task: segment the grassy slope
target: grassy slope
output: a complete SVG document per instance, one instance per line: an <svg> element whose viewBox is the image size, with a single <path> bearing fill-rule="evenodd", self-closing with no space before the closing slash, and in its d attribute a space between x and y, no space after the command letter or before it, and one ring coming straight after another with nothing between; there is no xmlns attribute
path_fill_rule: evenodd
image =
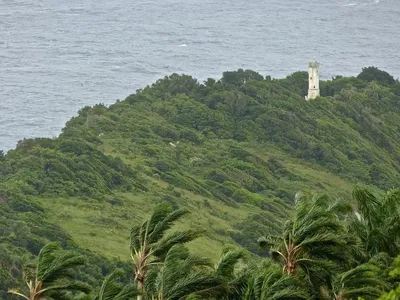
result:
<svg viewBox="0 0 400 300"><path fill-rule="evenodd" d="M141 221L151 210L155 203L153 199L157 194L161 194L168 189L169 184L156 177L149 180L153 190L149 193L140 193L120 192L111 197L117 199L118 204L112 204L95 200L75 198L62 198L50 201L46 199L37 200L46 209L50 221L59 225L67 231L78 244L107 257L118 257L122 259L129 259L128 243L129 239L129 230L133 223ZM182 200L179 204L190 209L193 213L184 219L182 223L177 224L176 229L191 228L207 228L207 233L205 237L191 243L191 249L214 259L218 257L221 248L226 244L235 244L235 241L230 238L228 233L236 229L231 225L244 221L250 215L259 213L260 209L251 205L244 203L236 207L227 206L219 201L209 197L205 197L184 189L174 188L181 196ZM278 157L285 160L287 168L303 180L296 182L283 179L278 182L278 186L292 190L311 190L315 192L325 192L338 195L337 190L343 195L350 195L353 184L325 171L321 167L310 165L303 161L289 158L279 151L267 152L243 143L243 148L265 161L272 157ZM111 143L116 142L113 138L104 137L103 149L108 154L117 156L121 154L112 150ZM205 198L210 203L211 207L206 207L204 203ZM133 165L137 162L126 159L124 161Z"/></svg>

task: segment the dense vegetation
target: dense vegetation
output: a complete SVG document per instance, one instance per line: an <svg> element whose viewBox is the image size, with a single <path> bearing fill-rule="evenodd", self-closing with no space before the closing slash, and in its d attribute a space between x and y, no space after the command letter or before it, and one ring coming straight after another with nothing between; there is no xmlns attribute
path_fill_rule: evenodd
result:
<svg viewBox="0 0 400 300"><path fill-rule="evenodd" d="M400 83L387 73L372 67L365 68L357 78L336 77L320 84L323 97L305 103L308 74L300 71L278 81L248 70L224 73L221 80L208 79L202 85L190 76L173 74L107 108L103 105L83 108L77 117L70 120L57 139L31 139L20 141L15 150L0 154L0 298L9 299L6 290L20 287L24 262L37 255L49 241L59 242L61 247L88 258L87 266L78 266L75 279L90 285L96 290L106 286L115 286L117 277L127 284L132 278L128 242L130 227L139 225L158 203L168 203L174 208L183 207L193 212L174 226L177 231L194 230L181 238L192 239L205 230L203 237L188 243L189 251L181 244L168 247L151 258L158 267L148 269L148 276L154 280L154 285L143 281L139 289L156 299L175 299L170 290L159 291L162 280L173 290L170 265L181 264L182 277L208 278L208 283L222 288L210 290L208 297L243 299L244 290L248 299L272 299L274 292L283 296L287 288L301 299L326 295L340 299L350 299L357 293L367 298L395 287L397 280L390 281L388 275L393 258L399 253L397 241L393 239L398 221L395 208L385 205L398 193L393 191L385 196L382 191L397 187L400 177ZM276 264L269 260L262 262L250 255L250 263L239 263L242 274L230 268L229 276L218 275L218 268L202 257L209 256L214 263L220 259L219 253L223 244L240 245L254 253L276 259ZM313 226L310 206L315 208L315 215L322 214L321 223L315 225L315 238L325 238L325 244L315 244L309 231L296 226ZM361 195L349 196L354 184L360 182L371 187L377 198L361 189ZM365 294L352 291L371 283L375 283L376 289ZM307 196L307 191L329 194L331 199ZM135 288L116 285L118 292L138 293ZM357 203L361 218L354 218L353 209ZM262 236L259 242L271 252L261 250L255 241ZM240 251L234 257L231 264L244 257ZM364 282L354 282L354 278L365 278ZM284 265L293 259L299 263ZM202 274L191 274L193 268ZM150 243L159 247L157 239ZM342 291L341 287L349 285L349 289ZM295 195L302 190L305 196ZM79 283L76 287L87 288Z"/></svg>
<svg viewBox="0 0 400 300"><path fill-rule="evenodd" d="M382 295L382 299L397 299L400 279L397 269L392 272L393 277L389 276L390 268L400 248L400 190L392 190L379 200L366 189L356 188L352 194L357 208L342 200L333 201L325 196L311 198L299 195L296 199L293 216L283 223L280 234L267 234L258 240L261 247L268 248L270 259L254 258L250 260L243 248L225 248L217 263L213 264L209 259L192 253L184 245L197 238L200 233L192 230L170 232L171 226L188 212L183 209L172 210L168 204L159 204L144 223L133 227L131 231L130 246L134 272L133 283L123 284L117 279L124 272L118 269L106 276L98 292L92 293L89 285L75 279L73 268L85 264L84 257L74 252L62 250L56 243L50 243L42 248L35 262L26 264L23 273L28 289L10 289L9 294L30 300L51 299L151 299L155 300L174 299L315 299L377 299L384 291L393 290Z"/></svg>

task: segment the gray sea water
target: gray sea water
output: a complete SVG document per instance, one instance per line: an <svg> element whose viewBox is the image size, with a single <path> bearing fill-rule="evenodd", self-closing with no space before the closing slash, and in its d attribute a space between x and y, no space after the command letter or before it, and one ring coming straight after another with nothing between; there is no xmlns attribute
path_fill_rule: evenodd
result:
<svg viewBox="0 0 400 300"><path fill-rule="evenodd" d="M67 120L74 116L81 107L98 103L110 104L159 78L174 72L191 74L200 80L210 77L219 78L223 71L241 68L248 68L276 78L285 76L295 71L306 70L308 62L315 56L321 63L321 73L326 79L333 75L357 75L364 66L374 65L387 71L397 78L400 74L400 0L176 0L0 0L0 149L7 150L14 147L18 140L29 137L56 137Z"/></svg>

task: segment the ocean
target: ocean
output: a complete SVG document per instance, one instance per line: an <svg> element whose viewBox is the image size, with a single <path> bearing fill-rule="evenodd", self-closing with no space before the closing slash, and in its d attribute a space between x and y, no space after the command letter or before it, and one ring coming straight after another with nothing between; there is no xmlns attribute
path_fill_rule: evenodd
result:
<svg viewBox="0 0 400 300"><path fill-rule="evenodd" d="M0 0L0 150L11 150L20 139L34 137L54 137L58 135L66 122L82 107L99 103L111 104L160 78L175 72L189 74L202 81L209 77L220 78L223 72L240 68L251 69L276 78L284 77L296 71L307 70L308 63L315 57L321 64L321 76L326 79L336 75L356 76L365 66L375 66L387 71L397 78L400 77L400 0L248 0L137 0L133 1L121 0Z"/></svg>

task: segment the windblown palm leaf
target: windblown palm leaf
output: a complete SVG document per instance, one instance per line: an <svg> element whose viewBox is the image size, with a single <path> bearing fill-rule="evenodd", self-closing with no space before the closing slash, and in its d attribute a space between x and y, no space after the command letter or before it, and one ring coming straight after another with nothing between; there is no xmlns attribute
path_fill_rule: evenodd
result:
<svg viewBox="0 0 400 300"><path fill-rule="evenodd" d="M246 253L244 249L238 248L231 248L226 247L222 251L221 255L218 261L214 267L215 269L216 274L221 277L226 278L229 280L231 280L235 278L235 268L239 262L240 260L244 260L246 257Z"/></svg>
<svg viewBox="0 0 400 300"><path fill-rule="evenodd" d="M9 293L30 300L50 299L57 299L67 291L81 291L87 293L91 290L88 285L77 281L73 281L73 268L85 264L85 259L84 257L73 252L64 250L56 243L49 243L42 248L38 256L35 264L27 264L24 270L24 278L29 289L29 291L25 294L14 289L9 290Z"/></svg>
<svg viewBox="0 0 400 300"><path fill-rule="evenodd" d="M116 280L122 275L123 271L119 269L117 269L105 278L98 294L93 300L128 300L140 294L139 293L138 289L134 286L130 284L124 286Z"/></svg>
<svg viewBox="0 0 400 300"><path fill-rule="evenodd" d="M206 259L190 254L188 250L182 245L175 245L168 251L163 265L153 266L149 271L145 281L145 285L146 299L163 300L174 300L183 299L191 295L210 296L214 296L220 294L221 290L228 289L224 284L224 280L217 276L212 268L212 264Z"/></svg>
<svg viewBox="0 0 400 300"><path fill-rule="evenodd" d="M239 266L239 263L245 261L247 257L247 254L245 250L240 248L231 248L227 247L222 250L222 252L218 261L214 266L215 274L223 280L225 285L228 287L228 290L221 290L224 292L222 294L218 295L218 299L227 299L232 300L239 299L243 299L244 292L247 287L247 283L249 276L249 271L246 265Z"/></svg>
<svg viewBox="0 0 400 300"><path fill-rule="evenodd" d="M380 252L385 252L394 258L400 251L400 190L394 190L387 192L385 196L381 199L376 198L372 193L365 189L358 187L353 191L353 197L357 204L358 212L351 220L350 225L351 230L357 234L361 240L370 257L375 255Z"/></svg>
<svg viewBox="0 0 400 300"><path fill-rule="evenodd" d="M183 209L172 210L170 206L166 204L161 204L156 207L150 217L145 222L140 225L133 227L131 231L131 243L130 247L131 251L131 256L134 264L135 272L135 279L138 283L139 289L142 289L149 266L159 263L164 259L165 255L174 245L187 243L200 236L200 232L198 231L189 230L181 232L176 232L166 235L167 230L171 228L173 224L189 212Z"/></svg>
<svg viewBox="0 0 400 300"><path fill-rule="evenodd" d="M397 282L395 286L391 288L393 289L387 293L382 294L380 298L377 300L399 300L400 298L400 286L398 282ZM393 270L391 270L390 275L395 278L396 277L400 275L400 256L398 256L395 261L395 269Z"/></svg>
<svg viewBox="0 0 400 300"><path fill-rule="evenodd" d="M373 299L377 299L382 292L385 285L378 277L377 273L379 270L377 267L371 264L364 264L350 270L337 275L333 283L333 289L334 299L339 300L353 299L357 299L362 298L366 300Z"/></svg>
<svg viewBox="0 0 400 300"><path fill-rule="evenodd" d="M247 290L242 299L247 300L268 300L272 299L277 300L297 300L308 299L310 298L304 285L297 276L283 274L282 270L278 267L273 265L270 261L266 260L258 270L255 270L249 280Z"/></svg>

